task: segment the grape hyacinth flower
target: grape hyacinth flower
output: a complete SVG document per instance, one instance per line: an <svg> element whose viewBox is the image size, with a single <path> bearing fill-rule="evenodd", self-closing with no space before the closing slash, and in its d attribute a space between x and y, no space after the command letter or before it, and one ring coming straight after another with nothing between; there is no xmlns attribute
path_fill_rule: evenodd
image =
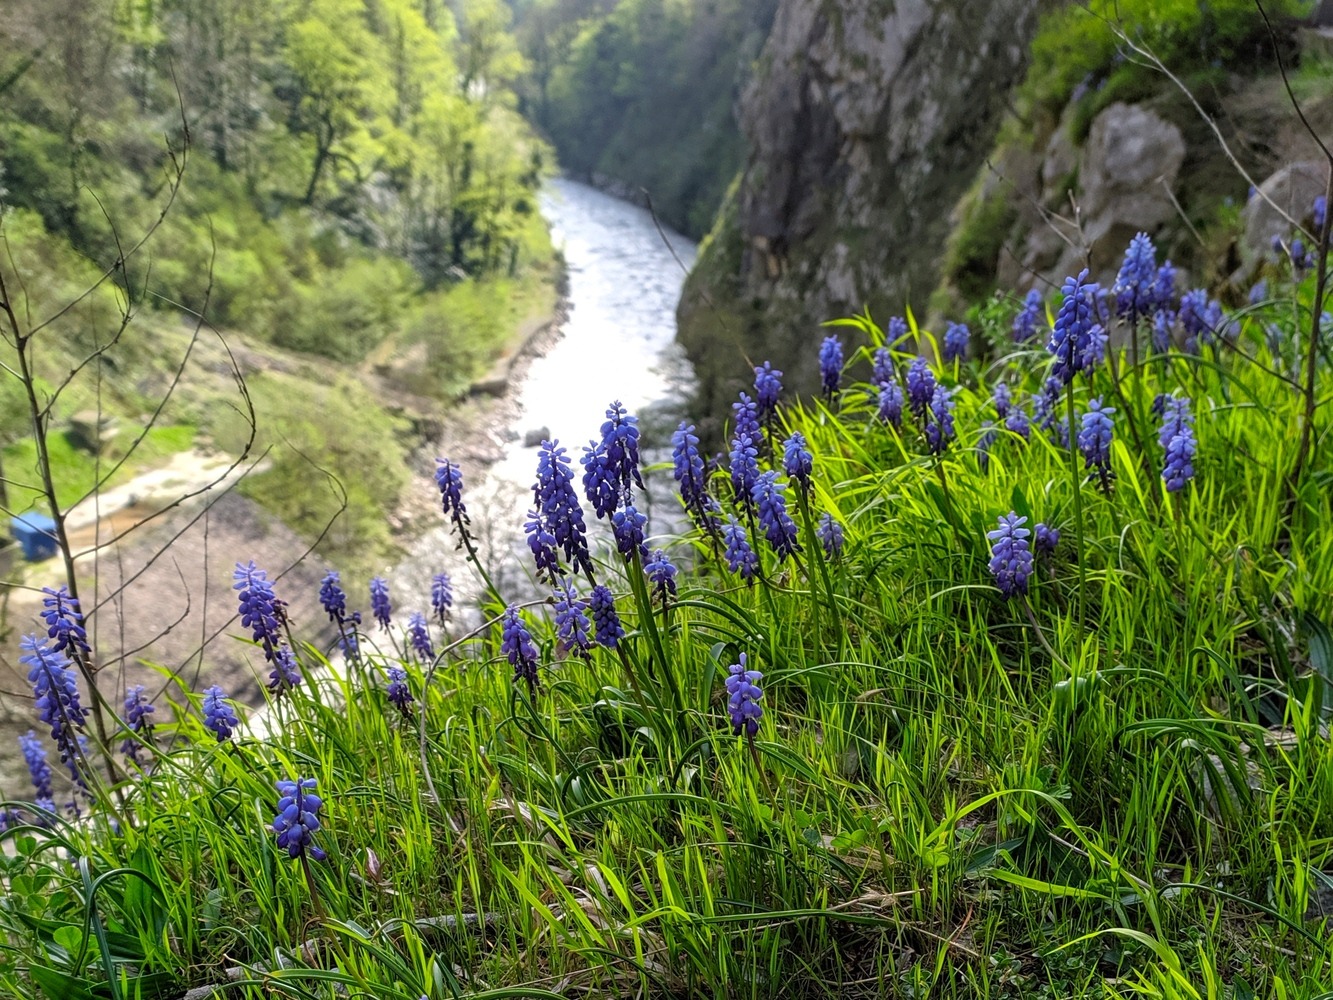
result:
<svg viewBox="0 0 1333 1000"><path fill-rule="evenodd" d="M244 566L238 562L235 569L233 589L238 591L238 608L242 627L251 629L253 641L261 645L266 659L272 660L281 641L280 623L284 615L284 603L277 598L264 570L258 568L251 560Z"/></svg>
<svg viewBox="0 0 1333 1000"><path fill-rule="evenodd" d="M1011 390L1005 382L1001 381L994 386L992 398L997 418L1004 421L1009 415L1012 404L1012 397Z"/></svg>
<svg viewBox="0 0 1333 1000"><path fill-rule="evenodd" d="M890 378L880 384L878 396L878 417L881 422L887 423L897 428L901 427L904 401L904 396L902 388L896 378Z"/></svg>
<svg viewBox="0 0 1333 1000"><path fill-rule="evenodd" d="M875 350L872 357L872 382L877 385L896 379L896 369L890 351L886 348L882 347Z"/></svg>
<svg viewBox="0 0 1333 1000"><path fill-rule="evenodd" d="M759 560L750 545L745 528L733 516L729 516L721 528L725 547L725 555L730 571L739 574L748 584L756 577L759 567Z"/></svg>
<svg viewBox="0 0 1333 1000"><path fill-rule="evenodd" d="M26 635L20 639L20 663L29 668L27 678L33 686L39 717L51 730L51 737L57 748L62 763L72 764L80 757L77 737L85 722L86 712L82 707L74 673L70 668L71 661L65 653L50 647L38 636Z"/></svg>
<svg viewBox="0 0 1333 1000"><path fill-rule="evenodd" d="M1158 270L1153 287L1153 307L1154 311L1174 310L1175 304L1175 282L1177 270L1170 260L1166 260Z"/></svg>
<svg viewBox="0 0 1333 1000"><path fill-rule="evenodd" d="M954 403L951 390L941 385L936 385L930 404L930 416L924 430L926 441L931 453L938 456L945 451L955 435L953 415Z"/></svg>
<svg viewBox="0 0 1333 1000"><path fill-rule="evenodd" d="M1027 539L1031 532L1024 525L1028 519L1012 512L999 518L999 527L987 533L987 537L992 541L992 553L989 568L998 588L1007 599L1027 593L1028 579L1032 573L1033 561Z"/></svg>
<svg viewBox="0 0 1333 1000"><path fill-rule="evenodd" d="M599 584L590 591L589 610L594 628L594 636L597 644L609 649L615 649L625 633L615 606L614 598L608 587Z"/></svg>
<svg viewBox="0 0 1333 1000"><path fill-rule="evenodd" d="M993 422L988 420L983 422L981 426L982 432L978 439L976 450L979 468L984 472L989 471L990 451L998 438L998 432Z"/></svg>
<svg viewBox="0 0 1333 1000"><path fill-rule="evenodd" d="M1015 316L1012 327L1012 336L1014 341L1018 343L1025 343L1035 338L1037 334L1038 323L1043 311L1043 298L1040 290L1034 288L1027 292L1023 306Z"/></svg>
<svg viewBox="0 0 1333 1000"><path fill-rule="evenodd" d="M56 589L45 587L41 591L48 596L43 598L43 610L40 614L48 628L47 637L56 640L54 647L56 651L71 650L71 656L77 659L85 659L91 655L91 649L82 623L83 619L78 600L71 596L66 585Z"/></svg>
<svg viewBox="0 0 1333 1000"><path fill-rule="evenodd" d="M648 518L630 504L612 514L611 523L618 552L627 560L637 554L641 559L647 556L644 528Z"/></svg>
<svg viewBox="0 0 1333 1000"><path fill-rule="evenodd" d="M554 592L554 618L558 645L563 652L576 654L586 659L593 644L591 636L592 626L587 616L588 602L578 597L571 582L564 580L557 582Z"/></svg>
<svg viewBox="0 0 1333 1000"><path fill-rule="evenodd" d="M1255 307L1268 299L1268 284L1266 280L1261 279L1252 286L1248 294L1248 304Z"/></svg>
<svg viewBox="0 0 1333 1000"><path fill-rule="evenodd" d="M274 692L278 692L298 686L302 683L302 678L294 655L290 648L283 646L276 650L271 660L272 666L269 677L268 688Z"/></svg>
<svg viewBox="0 0 1333 1000"><path fill-rule="evenodd" d="M382 577L376 576L370 581L369 588L372 613L382 629L388 629L391 623L391 605L389 588L387 583Z"/></svg>
<svg viewBox="0 0 1333 1000"><path fill-rule="evenodd" d="M516 605L511 604L506 609L502 617L502 636L501 649L514 669L513 679L516 684L521 680L526 682L530 696L535 693L538 681L537 670L537 649Z"/></svg>
<svg viewBox="0 0 1333 1000"><path fill-rule="evenodd" d="M389 665L386 672L388 683L386 687L386 694L387 700L406 716L411 714L411 705L415 700L409 689L407 672L401 665Z"/></svg>
<svg viewBox="0 0 1333 1000"><path fill-rule="evenodd" d="M1177 320L1176 312L1164 309L1157 312L1154 316L1152 337L1153 349L1159 353L1165 353L1169 350L1173 340L1173 333Z"/></svg>
<svg viewBox="0 0 1333 1000"><path fill-rule="evenodd" d="M466 532L466 527L470 522L461 494L463 483L463 479L460 466L444 458L437 458L437 468L435 472L435 479L441 494L442 511L444 515L450 518L454 527L460 534L460 539Z"/></svg>
<svg viewBox="0 0 1333 1000"><path fill-rule="evenodd" d="M840 386L841 374L844 363L843 349L840 340L836 337L830 336L825 338L820 347L819 358L822 386L825 396L831 401Z"/></svg>
<svg viewBox="0 0 1333 1000"><path fill-rule="evenodd" d="M910 333L909 325L902 316L892 316L889 320L886 333L886 343L891 348L898 348Z"/></svg>
<svg viewBox="0 0 1333 1000"><path fill-rule="evenodd" d="M52 780L52 769L48 762L46 750L32 729L19 737L20 746L34 789L35 801L53 801Z"/></svg>
<svg viewBox="0 0 1333 1000"><path fill-rule="evenodd" d="M441 626L446 623L453 601L453 594L450 576L446 572L441 572L432 577L431 598L432 613Z"/></svg>
<svg viewBox="0 0 1333 1000"><path fill-rule="evenodd" d="M817 529L817 534L826 555L831 559L837 559L841 554L845 541L844 531L841 525L830 513L826 512L822 517Z"/></svg>
<svg viewBox="0 0 1333 1000"><path fill-rule="evenodd" d="M736 420L731 441L729 460L731 480L737 502L743 506L748 506L753 487L759 473L758 457L761 440L754 404L742 393L740 404L733 404Z"/></svg>
<svg viewBox="0 0 1333 1000"><path fill-rule="evenodd" d="M537 579L553 581L560 573L560 568L555 536L547 531L539 513L531 510L524 527L527 542L534 558Z"/></svg>
<svg viewBox="0 0 1333 1000"><path fill-rule="evenodd" d="M699 440L694 426L682 421L672 436L673 475L677 483L683 505L695 523L708 532L716 531L716 520L713 513L715 503L707 492L707 476L703 460L698 448Z"/></svg>
<svg viewBox="0 0 1333 1000"><path fill-rule="evenodd" d="M1221 323L1222 318L1220 304L1214 300L1210 301L1206 290L1199 288L1182 294L1178 318L1185 335L1185 348L1188 353L1195 353L1200 339L1205 343L1209 342Z"/></svg>
<svg viewBox="0 0 1333 1000"><path fill-rule="evenodd" d="M754 487L753 498L757 511L759 526L780 561L800 551L797 526L787 513L785 495L786 484L778 482L776 470L761 474Z"/></svg>
<svg viewBox="0 0 1333 1000"><path fill-rule="evenodd" d="M1005 429L1021 436L1024 440L1028 440L1030 436L1030 420L1025 410L1015 405L1010 411L1005 420Z"/></svg>
<svg viewBox="0 0 1333 1000"><path fill-rule="evenodd" d="M803 489L808 489L813 469L813 457L808 449L805 437L799 432L795 432L784 442L784 470L788 477L797 482Z"/></svg>
<svg viewBox="0 0 1333 1000"><path fill-rule="evenodd" d="M535 513L544 529L544 546L557 546L574 572L591 571L592 565L588 549L583 511L573 484L574 476L571 460L558 442L543 440L538 452L537 477L533 486ZM599 472L595 483L604 506L614 498L615 487ZM552 565L548 571L552 580L559 567ZM539 559L539 575L543 569Z"/></svg>
<svg viewBox="0 0 1333 1000"><path fill-rule="evenodd" d="M313 842L313 836L322 828L318 816L322 808L322 799L314 793L317 783L315 778L300 779L294 780L279 780L275 786L281 797L272 827L277 837L277 847L286 850L291 859L308 857L316 861L324 861L327 854Z"/></svg>
<svg viewBox="0 0 1333 1000"><path fill-rule="evenodd" d="M964 360L968 350L970 338L970 330L966 324L958 323L950 323L946 331L943 342L943 359L946 363Z"/></svg>
<svg viewBox="0 0 1333 1000"><path fill-rule="evenodd" d="M413 612L409 615L408 622L409 642L422 663L430 663L435 659L436 653L425 616L419 612Z"/></svg>
<svg viewBox="0 0 1333 1000"><path fill-rule="evenodd" d="M763 695L758 683L762 678L762 672L747 669L747 656L743 651L738 658L738 662L731 665L725 684L728 695L728 708L734 736L744 734L751 740L758 732L759 721L763 715L763 708L759 703Z"/></svg>
<svg viewBox="0 0 1333 1000"><path fill-rule="evenodd" d="M1093 311L1088 295L1088 271L1085 267L1076 277L1067 277L1062 286L1063 298L1047 348L1053 356L1052 376L1059 380L1062 387L1071 383L1078 371L1082 369L1092 341L1092 331L1094 326Z"/></svg>
<svg viewBox="0 0 1333 1000"><path fill-rule="evenodd" d="M782 387L781 378L784 372L773 368L770 362L765 361L763 365L754 369L755 381L754 380L755 398L759 418L762 422L769 419L775 414Z"/></svg>
<svg viewBox="0 0 1333 1000"><path fill-rule="evenodd" d="M150 717L155 711L155 707L144 697L145 689L143 685L134 685L127 689L124 701L124 718L128 730L132 735L123 741L121 750L133 764L143 767L143 762L138 755L145 743L151 745L152 741L153 724Z"/></svg>
<svg viewBox="0 0 1333 1000"><path fill-rule="evenodd" d="M601 439L587 447L581 461L585 468L583 480L585 492L598 518L609 516L618 506L631 502L633 486L644 487L639 468L639 431L637 417L631 415L619 401L614 401L605 412L607 419L601 426Z"/></svg>
<svg viewBox="0 0 1333 1000"><path fill-rule="evenodd" d="M1159 444L1166 450L1162 476L1167 492L1179 492L1193 478L1195 470L1192 463L1197 447L1188 397L1164 397L1161 427L1159 431Z"/></svg>
<svg viewBox="0 0 1333 1000"><path fill-rule="evenodd" d="M1036 524L1033 536L1036 554L1048 558L1054 555L1060 539L1060 533L1058 529L1043 523Z"/></svg>
<svg viewBox="0 0 1333 1000"><path fill-rule="evenodd" d="M214 684L203 693L202 708L204 726L212 731L219 742L224 742L230 739L234 731L239 727L240 723L230 701L221 687Z"/></svg>
<svg viewBox="0 0 1333 1000"><path fill-rule="evenodd" d="M1327 199L1325 195L1319 195L1314 199L1312 211L1312 217L1313 229L1317 237L1320 234L1325 224L1327 213Z"/></svg>
<svg viewBox="0 0 1333 1000"><path fill-rule="evenodd" d="M340 624L345 620L346 612L346 596L340 585L340 575L337 571L329 570L321 582L319 594L320 603L331 622Z"/></svg>
<svg viewBox="0 0 1333 1000"><path fill-rule="evenodd" d="M659 549L654 551L645 563L644 569L649 581L653 584L653 597L658 598L665 609L669 601L677 596L677 586L676 581L677 569L668 557L665 550Z"/></svg>
<svg viewBox="0 0 1333 1000"><path fill-rule="evenodd" d="M1100 397L1090 401L1088 410L1082 415L1082 427L1077 438L1077 444L1085 459L1085 468L1096 469L1104 491L1110 491L1110 448L1113 438L1113 423L1114 407L1103 407Z"/></svg>
<svg viewBox="0 0 1333 1000"><path fill-rule="evenodd" d="M906 378L907 395L909 406L918 423L923 422L928 411L936 388L936 382L934 373L924 358L918 357L910 364Z"/></svg>
<svg viewBox="0 0 1333 1000"><path fill-rule="evenodd" d="M1146 233L1140 232L1131 239L1112 290L1116 300L1116 313L1133 325L1153 311L1157 301L1155 288L1157 275L1156 250L1151 240Z"/></svg>

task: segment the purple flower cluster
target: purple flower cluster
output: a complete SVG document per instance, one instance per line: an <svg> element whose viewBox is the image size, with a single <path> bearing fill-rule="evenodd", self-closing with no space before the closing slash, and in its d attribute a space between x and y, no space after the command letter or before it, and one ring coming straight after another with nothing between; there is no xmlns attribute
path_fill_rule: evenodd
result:
<svg viewBox="0 0 1333 1000"><path fill-rule="evenodd" d="M20 746L34 789L34 800L38 807L50 811L54 811L52 780L53 772L48 762L46 750L34 731L30 730L19 737Z"/></svg>
<svg viewBox="0 0 1333 1000"><path fill-rule="evenodd" d="M946 331L943 342L943 359L946 363L964 360L967 354L970 340L970 330L966 324L958 323L950 323Z"/></svg>
<svg viewBox="0 0 1333 1000"><path fill-rule="evenodd" d="M677 596L677 569L668 557L665 550L659 549L654 551L644 564L644 571L653 587L653 596L659 600L664 607Z"/></svg>
<svg viewBox="0 0 1333 1000"><path fill-rule="evenodd" d="M502 634L501 649L514 669L513 679L516 684L521 680L527 683L530 695L534 693L538 684L537 667L538 653L530 633L522 619L516 605L511 604L506 609L502 617Z"/></svg>
<svg viewBox="0 0 1333 1000"><path fill-rule="evenodd" d="M432 577L431 598L432 614L442 626L446 623L453 601L453 594L450 576L446 572L441 572Z"/></svg>
<svg viewBox="0 0 1333 1000"><path fill-rule="evenodd" d="M751 739L757 734L759 722L763 715L763 708L759 703L764 694L758 685L763 676L760 671L747 669L747 654L741 652L736 663L729 666L729 675L725 681L728 695L728 710L734 735L744 734Z"/></svg>
<svg viewBox="0 0 1333 1000"><path fill-rule="evenodd" d="M408 619L408 633L409 643L422 663L431 663L435 658L436 654L426 618L421 612L412 612Z"/></svg>
<svg viewBox="0 0 1333 1000"><path fill-rule="evenodd" d="M1036 553L1041 556L1050 557L1054 555L1060 539L1060 534L1059 530L1044 523L1037 523L1034 529L1034 540Z"/></svg>
<svg viewBox="0 0 1333 1000"><path fill-rule="evenodd" d="M235 729L239 728L240 723L230 701L221 687L215 685L209 688L203 693L202 708L204 726L213 732L219 742L224 742L230 739Z"/></svg>
<svg viewBox="0 0 1333 1000"><path fill-rule="evenodd" d="M545 569L551 579L560 571L553 550L559 548L573 572L591 571L583 511L573 484L574 474L571 461L564 448L555 441L543 441L538 452L537 478L533 486L536 526L535 534L540 535L542 551L550 554L544 565L542 556L538 556L539 575ZM603 473L606 468L605 463L597 463L598 474L594 478L597 489L614 491L615 487ZM536 556L539 548L530 534L529 542ZM633 452L637 462L637 442Z"/></svg>
<svg viewBox="0 0 1333 1000"><path fill-rule="evenodd" d="M1157 273L1156 250L1147 233L1139 232L1131 241L1112 289L1116 302L1116 312L1132 325L1148 315L1155 309L1157 301L1156 286Z"/></svg>
<svg viewBox="0 0 1333 1000"><path fill-rule="evenodd" d="M795 431L784 443L784 470L788 477L795 481L804 489L808 489L810 485L810 478L813 472L813 458L803 434Z"/></svg>
<svg viewBox="0 0 1333 1000"><path fill-rule="evenodd" d="M758 557L750 546L746 530L733 516L729 516L721 528L725 550L724 556L731 572L738 574L748 583L753 581L758 574L759 566Z"/></svg>
<svg viewBox="0 0 1333 1000"><path fill-rule="evenodd" d="M787 485L777 482L777 472L769 471L760 475L753 489L753 499L756 509L760 528L780 561L800 551L797 527L787 512L784 493Z"/></svg>
<svg viewBox="0 0 1333 1000"><path fill-rule="evenodd" d="M598 644L606 648L614 649L625 633L615 606L614 598L608 587L599 584L590 591L589 610L592 619L595 639Z"/></svg>
<svg viewBox="0 0 1333 1000"><path fill-rule="evenodd" d="M831 336L824 339L821 345L819 353L819 362L823 392L830 401L839 388L844 360L842 344L837 337Z"/></svg>
<svg viewBox="0 0 1333 1000"><path fill-rule="evenodd" d="M698 448L699 440L694 426L682 421L672 436L673 475L677 483L683 505L695 523L710 533L716 529L716 503L707 491L707 476L703 460Z"/></svg>
<svg viewBox="0 0 1333 1000"><path fill-rule="evenodd" d="M943 453L955 436L955 430L953 416L954 402L951 390L941 385L936 384L930 403L927 421L924 428L924 433L930 452L936 456Z"/></svg>
<svg viewBox="0 0 1333 1000"><path fill-rule="evenodd" d="M326 853L313 842L313 836L322 828L318 816L322 808L322 799L313 792L317 785L316 779L310 778L297 780L279 780L275 786L281 796L272 828L277 836L277 846L294 859L308 857L316 861L325 861Z"/></svg>
<svg viewBox="0 0 1333 1000"><path fill-rule="evenodd" d="M444 458L437 458L437 468L435 474L435 479L441 494L442 511L445 516L449 517L461 535L465 533L469 518L461 496L463 479L460 466Z"/></svg>
<svg viewBox="0 0 1333 1000"><path fill-rule="evenodd" d="M906 377L907 395L909 406L918 423L924 422L937 386L934 373L924 358L918 357L910 365Z"/></svg>
<svg viewBox="0 0 1333 1000"><path fill-rule="evenodd" d="M641 558L646 558L647 552L645 541L645 526L648 518L638 511L631 503L613 513L611 520L612 529L618 552L627 560L637 555Z"/></svg>
<svg viewBox="0 0 1333 1000"><path fill-rule="evenodd" d="M1161 398L1161 422L1158 439L1165 454L1162 476L1167 492L1179 492L1193 478L1195 471L1192 463L1197 449L1189 397L1166 396Z"/></svg>
<svg viewBox="0 0 1333 1000"><path fill-rule="evenodd" d="M46 587L41 590L47 596L43 598L43 610L40 614L47 627L48 638L56 640L53 648L58 651L70 650L70 655L76 659L90 656L91 652L79 607L79 602L69 594L68 587L63 585L56 589Z"/></svg>
<svg viewBox="0 0 1333 1000"><path fill-rule="evenodd" d="M757 407L746 394L741 393L739 402L733 404L733 428L729 460L732 485L738 503L748 505L754 485L759 473L758 456L762 440Z"/></svg>
<svg viewBox="0 0 1333 1000"><path fill-rule="evenodd" d="M1101 399L1097 398L1089 402L1087 411L1082 416L1082 428L1078 435L1077 444L1085 459L1085 468L1109 469L1110 459L1110 448L1113 437L1113 424L1112 417L1116 411L1110 407L1103 407Z"/></svg>
<svg viewBox="0 0 1333 1000"><path fill-rule="evenodd" d="M82 707L75 677L69 657L62 651L57 650L37 636L25 635L20 640L20 663L28 668L27 678L33 687L39 718L49 727L62 763L71 765L79 759L80 754L78 738L84 726L86 713Z"/></svg>
<svg viewBox="0 0 1333 1000"><path fill-rule="evenodd" d="M1053 356L1052 374L1062 386L1070 383L1078 372L1090 370L1100 355L1100 338L1102 333L1094 317L1094 306L1089 295L1088 271L1085 267L1076 277L1067 277L1062 286L1063 299L1047 348Z"/></svg>
<svg viewBox="0 0 1333 1000"><path fill-rule="evenodd" d="M1038 323L1042 315L1044 303L1041 291L1035 288L1028 291L1025 297L1024 304L1014 318L1012 326L1012 336L1014 341L1021 344L1030 341L1036 337L1038 330Z"/></svg>
<svg viewBox="0 0 1333 1000"><path fill-rule="evenodd" d="M282 624L286 621L285 603L277 598L265 571L257 567L253 560L244 565L237 563L233 576L234 580L233 588L238 592L238 608L242 627L250 629L253 641L260 645L266 660L271 664L269 688L277 692L300 683L301 679L294 656L282 639Z"/></svg>
<svg viewBox="0 0 1333 1000"><path fill-rule="evenodd" d="M1033 560L1027 539L1031 532L1023 526L1028 519L1012 512L999 518L999 528L986 533L992 544L989 568L998 588L1007 599L1027 593L1029 578L1032 572Z"/></svg>
<svg viewBox="0 0 1333 1000"><path fill-rule="evenodd" d="M591 637L592 626L587 616L588 602L580 598L569 581L558 581L554 591L554 619L558 644L562 651L586 657L593 644Z"/></svg>
<svg viewBox="0 0 1333 1000"><path fill-rule="evenodd" d="M770 362L765 361L763 365L754 369L755 381L754 380L755 398L759 417L761 421L770 419L775 413L782 389L781 379L783 372L773 368Z"/></svg>
<svg viewBox="0 0 1333 1000"><path fill-rule="evenodd" d="M393 705L404 715L409 715L411 711L411 704L415 701L408 684L408 676L406 671L401 665L389 665L386 674L388 682L386 688L386 696L389 702Z"/></svg>
<svg viewBox="0 0 1333 1000"><path fill-rule="evenodd" d="M631 503L633 485L644 488L639 469L639 431L637 418L631 415L619 401L614 401L606 411L607 420L601 425L601 440L589 443L581 462L585 469L583 479L585 492L598 518L609 516L619 505Z"/></svg>
<svg viewBox="0 0 1333 1000"><path fill-rule="evenodd" d="M145 696L145 689L143 685L135 685L128 688L124 701L124 718L127 730L131 734L122 742L121 751L135 764L142 767L144 762L139 755L146 745L152 745L153 722L150 717L154 714L155 708Z"/></svg>
<svg viewBox="0 0 1333 1000"><path fill-rule="evenodd" d="M831 514L826 512L822 517L817 530L817 534L824 552L830 559L834 559L841 555L845 542L844 531L841 525Z"/></svg>
<svg viewBox="0 0 1333 1000"><path fill-rule="evenodd" d="M891 377L880 383L878 397L878 419L897 428L901 426L904 402L904 396L902 388L896 378Z"/></svg>
<svg viewBox="0 0 1333 1000"><path fill-rule="evenodd" d="M388 583L381 577L377 576L372 578L369 585L370 601L372 613L382 629L388 629L391 623L391 616L392 608Z"/></svg>

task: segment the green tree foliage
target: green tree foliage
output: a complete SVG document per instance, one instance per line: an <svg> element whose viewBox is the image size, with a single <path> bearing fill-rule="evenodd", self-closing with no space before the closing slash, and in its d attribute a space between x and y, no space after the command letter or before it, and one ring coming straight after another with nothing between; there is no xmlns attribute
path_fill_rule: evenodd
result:
<svg viewBox="0 0 1333 1000"><path fill-rule="evenodd" d="M218 322L343 361L355 360L410 321L417 295L471 280L514 276L543 252L529 224L547 156L516 111L512 83L525 66L508 28L508 9L494 0L470 0L455 7L406 0L15 0L0 27L0 178L5 205L35 211L51 231L103 265L120 255L119 234L143 232L160 215L176 164L163 151L164 134L183 157L182 120L192 141L185 182L147 253L132 262L125 283L137 295L207 311ZM379 300L350 305L353 292Z"/></svg>
<svg viewBox="0 0 1333 1000"><path fill-rule="evenodd" d="M524 87L525 109L550 137L564 167L578 175L648 190L659 213L674 226L697 236L707 230L728 184L742 163L743 142L732 110L774 14L775 0L620 0L608 9L587 0L542 0L520 13L519 36L531 65Z"/></svg>

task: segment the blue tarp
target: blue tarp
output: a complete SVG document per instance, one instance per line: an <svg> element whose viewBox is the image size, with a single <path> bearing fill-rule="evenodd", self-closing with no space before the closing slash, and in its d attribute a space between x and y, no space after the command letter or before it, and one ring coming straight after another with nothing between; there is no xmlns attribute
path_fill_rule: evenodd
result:
<svg viewBox="0 0 1333 1000"><path fill-rule="evenodd" d="M29 561L38 561L50 558L56 554L58 546L55 536L55 522L48 516L35 512L22 515L11 520L11 532L22 548L25 559Z"/></svg>

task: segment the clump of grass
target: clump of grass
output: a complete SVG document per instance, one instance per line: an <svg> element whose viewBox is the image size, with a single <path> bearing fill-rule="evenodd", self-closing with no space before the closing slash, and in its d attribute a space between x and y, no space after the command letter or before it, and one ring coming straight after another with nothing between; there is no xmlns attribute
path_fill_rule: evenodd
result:
<svg viewBox="0 0 1333 1000"><path fill-rule="evenodd" d="M615 552L584 564L574 469L546 446L529 540L544 576L563 581L562 617L603 586L583 631L547 619L551 605L487 587L480 628L434 624L434 659L404 641L402 625L430 596L396 593L388 630L362 628L353 654L331 671L321 650L293 643L305 681L272 697L262 726L219 742L193 693L175 688L177 721L158 716L151 766L110 788L85 773L95 804L80 823L10 802L0 985L10 996L134 997L227 980L226 997L681 996L1197 997L1312 994L1333 975L1329 937L1306 910L1333 865L1333 760L1326 729L1333 675L1333 541L1326 446L1299 457L1311 278L1278 299L1172 328L1172 341L1154 343L1155 313L1181 309L1175 289L1101 303L1094 287L1051 305L1067 355L1001 338L994 308L980 316L999 361L961 358L934 372L930 398L919 406L901 321L890 344L868 316L841 324L881 384L846 384L830 369L823 400L783 405L756 430L746 406L733 454L756 458L756 484L737 495L729 472L713 472L700 492L691 436L678 434L674 463L689 491L690 530L644 540L637 517L638 425L616 405L585 460L583 484L614 526ZM319 828L293 858L273 838L278 781L315 780ZM1077 440L1092 398L1115 410L1109 454ZM1161 395L1191 400L1193 457L1186 476L1183 415L1165 433L1153 407ZM440 479L454 529L471 552L465 493L449 465ZM726 517L759 559L737 576L718 536ZM648 548L663 547L680 571L654 594L643 571ZM1013 530L1040 522L1062 533L1054 550ZM881 417L882 386L906 384L902 410ZM783 442L798 432L813 459L807 471ZM1327 396L1330 370L1317 356L1316 395ZM1096 322L1112 326L1111 346L1094 350ZM822 526L825 513L843 529L839 546ZM986 537L1006 518L1007 549Z"/></svg>

